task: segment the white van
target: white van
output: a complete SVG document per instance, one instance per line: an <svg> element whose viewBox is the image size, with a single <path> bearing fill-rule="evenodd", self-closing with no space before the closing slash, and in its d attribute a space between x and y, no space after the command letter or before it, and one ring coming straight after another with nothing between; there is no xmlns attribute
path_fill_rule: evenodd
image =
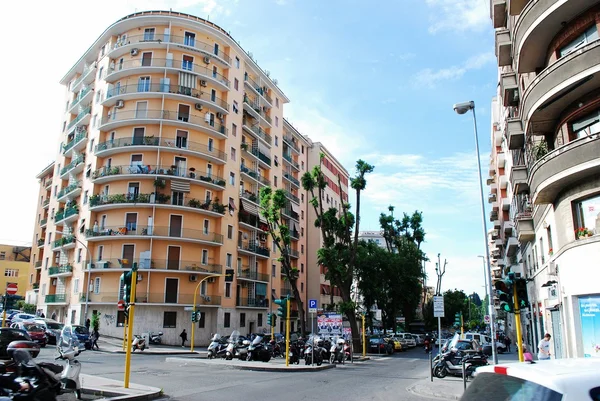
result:
<svg viewBox="0 0 600 401"><path fill-rule="evenodd" d="M482 347L491 346L492 344L492 340L489 336L477 333L467 332L461 336L461 339L470 340L476 340ZM506 346L500 342L496 340L496 348L499 353L503 353L506 352Z"/></svg>
<svg viewBox="0 0 600 401"><path fill-rule="evenodd" d="M406 344L407 347L411 348L416 347L416 342L414 338L411 334L407 333L397 333L394 337L398 338L403 345Z"/></svg>

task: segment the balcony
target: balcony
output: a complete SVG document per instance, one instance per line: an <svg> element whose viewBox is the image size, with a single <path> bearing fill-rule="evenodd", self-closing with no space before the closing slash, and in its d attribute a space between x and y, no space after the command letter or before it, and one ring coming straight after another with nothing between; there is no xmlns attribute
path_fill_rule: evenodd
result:
<svg viewBox="0 0 600 401"><path fill-rule="evenodd" d="M48 276L51 277L67 277L72 276L72 271L73 269L71 265L64 265L60 266L53 266L48 269Z"/></svg>
<svg viewBox="0 0 600 401"><path fill-rule="evenodd" d="M290 192L291 191L285 190L284 189L285 195L288 199L293 201L298 204L300 203L300 201L298 197Z"/></svg>
<svg viewBox="0 0 600 401"><path fill-rule="evenodd" d="M87 139L87 130L82 130L76 133L75 137L69 142L63 146L63 155L66 157L72 157L73 151L80 151L84 149L86 145Z"/></svg>
<svg viewBox="0 0 600 401"><path fill-rule="evenodd" d="M91 261L91 269L101 269L128 270L133 267L139 269L139 273L149 269L152 271L163 271L200 274L222 274L222 264L203 263L198 261L174 260L166 260L162 258L158 259L133 259L127 260L127 263L123 263L123 259L114 258L112 259L104 259L100 261Z"/></svg>
<svg viewBox="0 0 600 401"><path fill-rule="evenodd" d="M227 78L220 74L213 72L212 68L209 68L204 65L196 64L179 60L155 58L149 59L138 58L126 61L112 65L107 71L105 78L106 82L113 83L120 79L131 75L140 74L146 74L156 72L161 72L165 69L174 70L197 75L200 80L204 80L217 86L220 90L225 91L229 90L230 86L230 82Z"/></svg>
<svg viewBox="0 0 600 401"><path fill-rule="evenodd" d="M199 53L203 56L208 56L211 60L211 62L215 62L225 68L231 68L231 59L222 49L215 49L214 43L206 43L187 36L177 36L169 34L165 34L153 33L154 34L133 35L127 37L126 42L122 43L118 41L109 52L109 56L116 59L120 56L132 52L133 48L139 52L145 49L154 49L160 47L166 48L168 44L185 50Z"/></svg>
<svg viewBox="0 0 600 401"><path fill-rule="evenodd" d="M293 150L298 154L300 153L300 149L296 142L294 140L293 136L284 134L283 136L283 140L285 144L286 144Z"/></svg>
<svg viewBox="0 0 600 401"><path fill-rule="evenodd" d="M271 277L267 274L259 273L255 271L251 271L249 268L241 269L238 268L237 273L237 279L240 280L245 280L265 282L269 282Z"/></svg>
<svg viewBox="0 0 600 401"><path fill-rule="evenodd" d="M83 87L76 98L72 101L68 107L68 112L74 114L75 114L74 108L75 109L78 105L85 104L89 104L92 98L93 92L92 88L88 86L87 87Z"/></svg>
<svg viewBox="0 0 600 401"><path fill-rule="evenodd" d="M262 245L256 241L238 241L238 250L240 253L247 254L255 255L261 258L270 258L270 251L268 247Z"/></svg>
<svg viewBox="0 0 600 401"><path fill-rule="evenodd" d="M272 137L256 124L251 123L248 117L243 118L243 128L249 133L258 139L262 140L264 143L270 147L272 144Z"/></svg>
<svg viewBox="0 0 600 401"><path fill-rule="evenodd" d="M53 244L52 248L53 250L64 249L71 249L75 247L76 242L76 238L72 235L66 235L54 241Z"/></svg>
<svg viewBox="0 0 600 401"><path fill-rule="evenodd" d="M154 207L175 210L179 209L215 217L222 217L225 213L226 207L219 202L203 201L187 196L175 199L170 199L170 196L159 193L157 196L155 193L145 194L137 193L139 194L125 193L127 194L98 195L100 194L92 195L89 199L90 211L101 211L124 208L150 208Z"/></svg>
<svg viewBox="0 0 600 401"><path fill-rule="evenodd" d="M258 99L250 97L251 96L245 95L244 94L243 103L243 107L245 112L246 112L255 119L258 120L260 117L261 108Z"/></svg>
<svg viewBox="0 0 600 401"><path fill-rule="evenodd" d="M505 107L512 106L518 106L519 102L519 91L516 73L512 72L510 73L502 74L500 80L501 89L501 93L503 98L503 103Z"/></svg>
<svg viewBox="0 0 600 401"><path fill-rule="evenodd" d="M187 181L193 184L199 185L219 191L225 188L226 183L223 178L210 173L195 170L189 173L185 168L180 169L175 166L148 165L144 166L138 165L130 165L128 166L120 166L102 167L92 173L92 180L95 184L128 179L156 179L156 176L163 179L182 181Z"/></svg>
<svg viewBox="0 0 600 401"><path fill-rule="evenodd" d="M119 99L125 101L138 99L159 98L164 97L186 102L193 102L201 106L214 108L219 112L227 114L229 110L229 106L226 101L216 97L212 97L210 93L199 90L177 85L168 85L159 83L151 84L137 83L139 84L125 85L109 88L102 103L103 106L110 107L114 106Z"/></svg>
<svg viewBox="0 0 600 401"><path fill-rule="evenodd" d="M41 283L37 282L32 284L32 288L34 291L38 291L39 289L39 284Z"/></svg>
<svg viewBox="0 0 600 401"><path fill-rule="evenodd" d="M66 187L60 190L57 195L57 200L62 203L68 199L73 199L80 195L81 191L81 181L75 181Z"/></svg>
<svg viewBox="0 0 600 401"><path fill-rule="evenodd" d="M60 178L63 179L69 174L73 174L74 175L78 174L83 171L84 164L85 160L85 155L81 154L73 159L70 163L62 168L60 172Z"/></svg>
<svg viewBox="0 0 600 401"><path fill-rule="evenodd" d="M298 251L294 249L288 249L288 252L291 258L296 259L300 258L298 257L300 256Z"/></svg>
<svg viewBox="0 0 600 401"><path fill-rule="evenodd" d="M564 56L540 72L530 84L523 94L522 101L522 116L529 117L525 132L531 127L537 132L555 132L558 123L565 110L585 95L600 88L600 77L598 63L600 59L600 40L596 40Z"/></svg>
<svg viewBox="0 0 600 401"><path fill-rule="evenodd" d="M267 169L271 169L271 164L272 162L270 156L260 150L260 148L256 145L252 146L248 146L246 143L242 148L246 153L253 156L259 163L260 167Z"/></svg>
<svg viewBox="0 0 600 401"><path fill-rule="evenodd" d="M161 226L144 226L136 224L129 224L129 227L125 226L118 226L99 228L98 230L86 229L85 234L87 241L97 241L129 239L150 239L189 242L218 246L223 245L223 236L220 234L193 229Z"/></svg>
<svg viewBox="0 0 600 401"><path fill-rule="evenodd" d="M79 214L79 208L76 204L75 206L60 211L55 215L54 219L56 225L60 225L67 224L76 220Z"/></svg>
<svg viewBox="0 0 600 401"><path fill-rule="evenodd" d="M128 110L125 111L119 110L117 112L108 115L102 118L99 129L102 131L109 131L119 127L131 125L164 124L179 127L186 129L198 130L203 132L218 139L225 139L228 135L228 130L222 125L215 121L206 121L204 116L194 115L187 113L180 113L174 110L148 110L144 111Z"/></svg>
<svg viewBox="0 0 600 401"><path fill-rule="evenodd" d="M507 196L503 196L501 199L500 203L501 205L501 209L504 211L509 211L510 209L511 204L508 197Z"/></svg>
<svg viewBox="0 0 600 401"><path fill-rule="evenodd" d="M530 202L527 196L523 195L517 195L513 197L513 202L511 208L511 216L512 216L517 234L517 238L520 243L524 243L532 241L535 239L535 235L532 212L533 212Z"/></svg>
<svg viewBox="0 0 600 401"><path fill-rule="evenodd" d="M491 9L492 15L493 27L497 29L498 28L506 28L507 16L507 3L506 5L507 0L492 0L492 11Z"/></svg>
<svg viewBox="0 0 600 401"><path fill-rule="evenodd" d="M99 157L103 157L121 153L142 152L148 150L155 150L159 149L166 152L199 157L206 159L215 164L224 165L227 160L227 155L222 151L213 147L200 143L188 141L181 138L160 138L152 136L146 136L137 138L122 138L100 143L95 148L95 154Z"/></svg>
<svg viewBox="0 0 600 401"><path fill-rule="evenodd" d="M266 86L260 87L246 72L244 79L244 84L248 87L252 89L254 93L261 96L269 105L271 108L273 104L272 98L268 95L268 87Z"/></svg>
<svg viewBox="0 0 600 401"><path fill-rule="evenodd" d="M507 235L511 235L514 227L514 223L513 222L509 220L505 220L503 223L503 230L506 236Z"/></svg>
<svg viewBox="0 0 600 401"><path fill-rule="evenodd" d="M44 247L45 243L45 239L44 238L37 240L37 244L38 248L40 248Z"/></svg>
<svg viewBox="0 0 600 401"><path fill-rule="evenodd" d="M495 44L496 54L498 61L498 66L509 66L512 62L512 45L510 33L509 29L503 29L495 31Z"/></svg>
<svg viewBox="0 0 600 401"><path fill-rule="evenodd" d="M489 233L491 237L492 240L497 240L499 237L499 230L490 230Z"/></svg>
<svg viewBox="0 0 600 401"><path fill-rule="evenodd" d="M528 171L525 160L525 153L522 149L520 150L512 150L513 161L510 173L510 181L513 186L513 193L518 194L527 193L529 192L528 177Z"/></svg>
<svg viewBox="0 0 600 401"><path fill-rule="evenodd" d="M295 294L291 287L291 283L290 285L289 282L285 281L283 285L281 291L281 297L285 297L289 295L290 298L295 298Z"/></svg>
<svg viewBox="0 0 600 401"><path fill-rule="evenodd" d="M577 182L590 178L597 177L600 172L600 135L596 135L578 139L568 143L548 153L534 163L530 170L529 185L533 194L533 203L538 204L546 204L554 202L560 191Z"/></svg>
<svg viewBox="0 0 600 401"><path fill-rule="evenodd" d="M507 242L506 249L506 256L511 257L515 255L518 249L519 245L517 238L513 237L509 237Z"/></svg>
<svg viewBox="0 0 600 401"><path fill-rule="evenodd" d="M287 202L285 207L282 210L282 214L287 217L292 219L298 222L299 220L298 206L293 204L294 203Z"/></svg>
<svg viewBox="0 0 600 401"><path fill-rule="evenodd" d="M268 228L266 221L263 222L258 216L252 214L246 213L238 213L238 219L240 224L247 228L254 230L259 230L265 232Z"/></svg>
<svg viewBox="0 0 600 401"><path fill-rule="evenodd" d="M260 308L269 308L269 304L268 299L262 298L253 298L241 297L236 299L236 305L237 307Z"/></svg>
<svg viewBox="0 0 600 401"><path fill-rule="evenodd" d="M66 304L67 302L67 294L62 293L64 294L49 294L45 296L45 303L48 304Z"/></svg>
<svg viewBox="0 0 600 401"><path fill-rule="evenodd" d="M46 227L48 219L46 218L43 219L39 221L41 222L39 223L41 228L42 228Z"/></svg>
<svg viewBox="0 0 600 401"><path fill-rule="evenodd" d="M91 112L91 106L87 106L81 110L80 111L76 117L76 118L69 122L67 126L67 132L69 132L78 125L83 126L88 124L90 120Z"/></svg>
<svg viewBox="0 0 600 401"><path fill-rule="evenodd" d="M295 161L293 160L292 156L284 153L282 156L285 161L298 171L300 170L300 168L299 164Z"/></svg>
<svg viewBox="0 0 600 401"><path fill-rule="evenodd" d="M42 207L43 205L43 209L47 209L49 208L50 200L51 199L45 199L43 202Z"/></svg>
<svg viewBox="0 0 600 401"><path fill-rule="evenodd" d="M70 88L71 91L76 93L80 91L83 85L88 85L94 82L95 77L96 63L91 63L93 64L85 66L80 76L74 81Z"/></svg>
<svg viewBox="0 0 600 401"><path fill-rule="evenodd" d="M300 182L297 178L293 177L292 173L288 172L284 172L283 175L283 177L298 189L300 188Z"/></svg>
<svg viewBox="0 0 600 401"><path fill-rule="evenodd" d="M269 186L271 185L270 181L262 176L256 171L252 170L247 167L241 164L240 168L240 172L251 178L261 184L265 186Z"/></svg>
<svg viewBox="0 0 600 401"><path fill-rule="evenodd" d="M512 16L519 15L529 0L510 0L509 3L509 14Z"/></svg>
<svg viewBox="0 0 600 401"><path fill-rule="evenodd" d="M524 145L525 141L525 137L522 122L520 118L508 118L507 121L508 145L509 149L512 150L522 149Z"/></svg>
<svg viewBox="0 0 600 401"><path fill-rule="evenodd" d="M495 192L488 194L488 203L492 203L496 202L497 198L497 193Z"/></svg>

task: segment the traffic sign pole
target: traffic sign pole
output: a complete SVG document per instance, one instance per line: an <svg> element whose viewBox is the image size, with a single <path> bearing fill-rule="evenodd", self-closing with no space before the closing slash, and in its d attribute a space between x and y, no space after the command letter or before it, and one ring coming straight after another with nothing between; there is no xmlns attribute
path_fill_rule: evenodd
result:
<svg viewBox="0 0 600 401"><path fill-rule="evenodd" d="M2 323L2 327L4 328L6 324L6 310L8 294L6 293L5 292L4 301L3 314Z"/></svg>

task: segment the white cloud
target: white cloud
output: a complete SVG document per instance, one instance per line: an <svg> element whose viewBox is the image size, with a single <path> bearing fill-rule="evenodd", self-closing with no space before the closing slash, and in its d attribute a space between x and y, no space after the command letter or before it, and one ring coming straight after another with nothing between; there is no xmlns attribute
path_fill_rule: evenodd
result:
<svg viewBox="0 0 600 401"><path fill-rule="evenodd" d="M429 32L433 34L444 30L457 31L480 31L491 25L489 18L489 0L426 0L426 4L434 11L430 18L430 23Z"/></svg>
<svg viewBox="0 0 600 401"><path fill-rule="evenodd" d="M491 52L486 52L469 58L461 65L444 68L436 70L429 68L424 69L418 72L415 76L415 85L421 87L425 86L431 88L435 87L438 82L442 81L459 79L470 70L481 69L487 64L495 62L495 55Z"/></svg>

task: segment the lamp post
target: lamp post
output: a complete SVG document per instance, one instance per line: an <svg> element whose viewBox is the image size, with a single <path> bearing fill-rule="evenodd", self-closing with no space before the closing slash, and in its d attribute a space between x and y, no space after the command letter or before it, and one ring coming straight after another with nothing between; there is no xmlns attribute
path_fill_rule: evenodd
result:
<svg viewBox="0 0 600 401"><path fill-rule="evenodd" d="M85 248L86 252L86 259L88 263L87 282L86 294L84 314L82 319L84 324L87 318L88 310L89 298L89 294L91 282L91 254L88 247L81 241L77 237L72 234L66 234L67 235L73 235L73 237L79 244ZM64 231L58 231L57 229L56 233L58 234L65 235Z"/></svg>
<svg viewBox="0 0 600 401"><path fill-rule="evenodd" d="M495 318L492 296L493 292L492 285L492 277L490 261L490 256L486 224L485 213L484 193L481 170L480 156L478 140L478 135L474 101L467 102L459 103L453 106L454 111L460 115L467 113L468 111L472 111L474 127L475 142L479 180L481 204L481 208L483 236L486 254L488 286L489 290L489 303L488 303L490 319L490 328L492 340L492 357L494 365L498 363L496 348L496 341Z"/></svg>

